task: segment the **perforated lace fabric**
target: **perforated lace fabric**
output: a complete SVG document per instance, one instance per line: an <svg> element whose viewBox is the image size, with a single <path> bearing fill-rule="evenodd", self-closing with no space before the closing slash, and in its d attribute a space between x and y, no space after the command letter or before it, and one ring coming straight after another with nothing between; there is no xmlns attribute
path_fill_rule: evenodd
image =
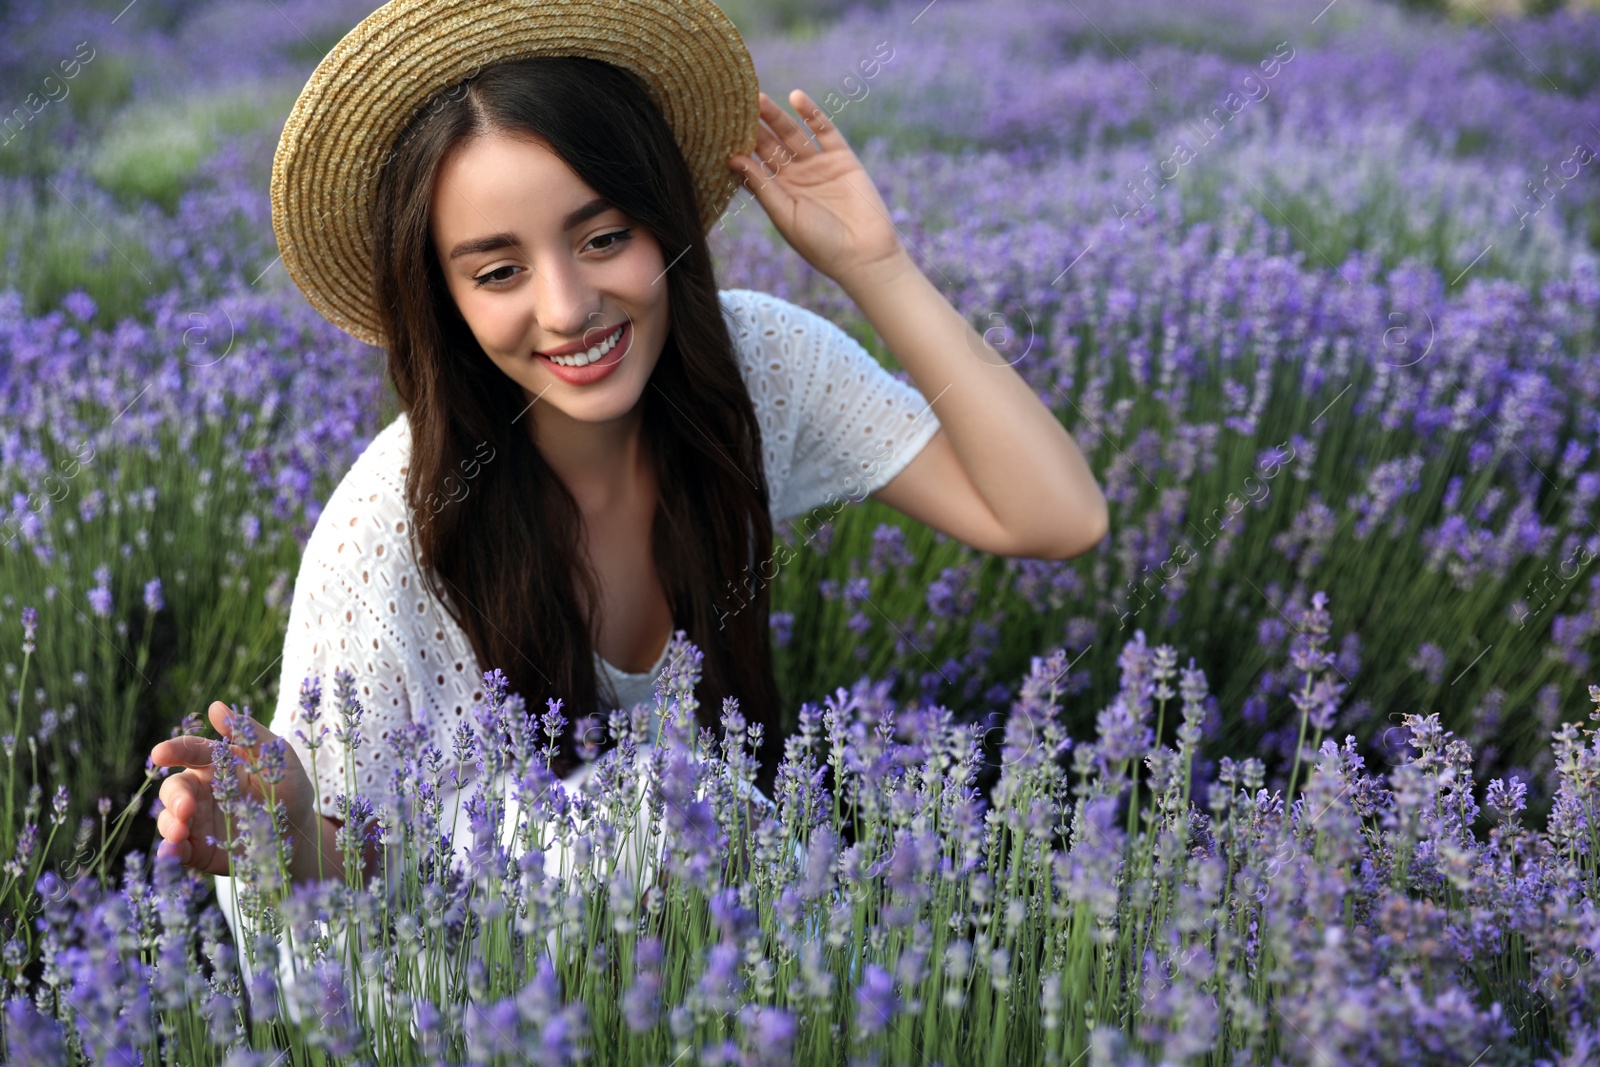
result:
<svg viewBox="0 0 1600 1067"><path fill-rule="evenodd" d="M288 741L317 782L319 812L336 816L335 795L345 791L345 748L329 733L313 759L300 732L299 695L303 679L317 675L323 688L323 723L337 724L333 675L340 666L355 676L355 693L365 709L353 761L357 789L373 798L387 785L392 765L391 730L415 719L428 724L432 740L450 761L455 731L482 698L482 671L463 631L428 591L411 549L404 483L410 455L409 423L403 414L373 438L328 499L304 551L291 601L276 710L268 728ZM730 289L718 293L761 430L773 521L807 514L817 507L861 499L890 482L938 431L938 420L918 389L890 373L839 326L804 308L762 291ZM596 656L598 670L610 673L625 707L649 697L660 662L649 676L627 676Z"/></svg>

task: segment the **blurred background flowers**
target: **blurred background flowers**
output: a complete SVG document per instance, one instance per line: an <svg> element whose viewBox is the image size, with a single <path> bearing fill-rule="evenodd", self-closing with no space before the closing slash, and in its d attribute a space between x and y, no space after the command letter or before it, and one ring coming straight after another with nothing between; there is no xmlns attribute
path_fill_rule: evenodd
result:
<svg viewBox="0 0 1600 1067"><path fill-rule="evenodd" d="M1417 755L1407 715L1430 714L1472 749L1460 770L1478 791L1514 779L1518 817L1543 822L1562 790L1553 733L1584 716L1600 643L1600 360L1596 359L1600 288L1600 13L1595 2L1333 0L774 2L727 0L770 96L802 86L832 114L876 181L915 260L1068 425L1107 491L1112 533L1094 553L1066 563L991 557L937 535L872 501L782 525L794 558L774 578L773 635L791 732L804 706L844 686L947 709L982 745L975 785L987 797L1001 779L1005 730L1033 658L1063 649L1072 664L1060 713L1068 734L1140 751L1135 725L1104 716L1121 688L1121 651L1137 630L1203 665L1210 689L1192 724L1196 791L1252 756L1269 791L1308 782L1307 742L1354 737L1370 764L1398 769ZM376 5L345 0L65 2L0 1L0 725L11 772L0 856L26 855L16 870L65 863L77 844L23 819L22 797L64 794L60 821L85 839L144 784L143 754L214 699L272 708L290 584L322 500L396 408L378 351L351 340L311 311L278 262L266 198L272 151L294 98L320 56ZM788 249L745 193L710 236L723 286L767 290L828 315L898 370L842 292ZM1294 655L1327 589L1328 672L1308 691ZM155 825L145 809L123 822L117 852L148 847ZM861 996L887 1003L886 971L868 972Z"/></svg>

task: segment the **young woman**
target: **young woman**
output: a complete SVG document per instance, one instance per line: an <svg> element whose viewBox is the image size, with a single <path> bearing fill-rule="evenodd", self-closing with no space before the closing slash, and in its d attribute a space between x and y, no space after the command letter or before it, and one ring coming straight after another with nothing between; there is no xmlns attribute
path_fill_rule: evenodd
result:
<svg viewBox="0 0 1600 1067"><path fill-rule="evenodd" d="M766 730L758 788L768 792L783 748L768 635L769 585L757 578L748 604L727 594L770 570L773 521L866 493L982 551L1057 560L1087 552L1107 533L1106 501L1082 456L1055 416L918 270L855 153L803 91L789 96L804 125L756 90L752 65L737 32L708 0L517 6L455 0L394 0L363 21L321 64L287 124L273 173L274 220L286 266L313 305L348 332L383 347L404 414L377 436L333 493L307 545L292 601L277 715L256 737L289 739L288 778L276 788L295 832L293 879L340 875L333 796L344 789L342 747L330 738L317 753L317 786L299 717L302 680L351 670L366 714L355 762L359 787L375 794L387 781L399 727L418 721L448 756L455 730L482 697L482 672L498 668L534 712L557 696L567 717L649 701L672 631L681 629L704 654L698 715L716 733L724 696ZM706 237L736 187L744 187L796 252L847 292L917 385L896 380L835 324L770 294L717 287ZM188 865L223 877L231 871L210 783L208 742L184 737L155 746L156 764L186 768L162 783L161 844ZM556 759L558 774L582 773L570 727ZM216 702L210 720L225 733L227 706Z"/></svg>

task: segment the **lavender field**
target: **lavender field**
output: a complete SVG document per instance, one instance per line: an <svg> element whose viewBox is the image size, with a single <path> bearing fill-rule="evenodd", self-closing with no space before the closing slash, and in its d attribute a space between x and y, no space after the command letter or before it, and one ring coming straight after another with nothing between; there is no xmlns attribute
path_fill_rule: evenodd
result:
<svg viewBox="0 0 1600 1067"><path fill-rule="evenodd" d="M202 731L208 703L267 710L283 684L300 685L305 727L359 740L361 707L342 678L280 680L278 662L299 554L333 486L398 408L379 352L314 313L277 261L266 195L273 148L304 78L374 0L9 2L0 11L0 774L0 1062L22 1064L626 1063L631 1064L1600 1064L1600 251L1600 11L1442 18L1380 1L948 0L816 6L809 21L730 1L769 95L802 87L830 111L874 178L919 266L1063 419L1106 490L1112 531L1091 554L1062 563L976 553L871 500L783 524L771 620L789 749L770 811L738 801L758 741L729 705L720 744L692 736L699 649L680 638L658 700L672 743L647 748L641 714L614 716L600 800L570 798L540 758L561 709L527 707L487 672L474 730L443 747L419 730L385 796L347 798L348 828L370 813L393 864L381 882L289 886L274 813L230 796L237 862L265 888L238 901L249 935L236 944L207 877L153 857L157 740ZM833 318L894 367L845 294L788 248L746 193L711 234L721 287L767 290ZM612 861L653 841L670 888L656 893ZM449 776L466 766L513 783L447 809ZM274 772L281 750L234 769L219 746L218 781ZM451 837L474 842L466 873L450 869ZM632 821L640 790L661 837ZM546 871L552 841L576 867Z"/></svg>

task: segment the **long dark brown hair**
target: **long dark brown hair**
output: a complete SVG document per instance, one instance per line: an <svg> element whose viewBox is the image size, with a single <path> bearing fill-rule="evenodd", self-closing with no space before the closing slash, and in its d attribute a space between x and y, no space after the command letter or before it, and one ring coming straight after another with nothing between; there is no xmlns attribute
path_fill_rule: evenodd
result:
<svg viewBox="0 0 1600 1067"><path fill-rule="evenodd" d="M606 715L593 664L601 588L582 551L582 517L575 499L544 460L520 419L527 400L483 351L452 301L430 236L428 205L440 162L463 141L486 134L533 135L548 144L583 181L655 236L666 258L671 328L643 396L642 429L659 490L650 548L675 623L704 654L697 719L720 738L723 698L734 695L747 722L764 726L759 784L769 795L782 748L769 634L769 595L764 582L752 603L720 620L713 597L770 555L773 537L759 427L720 306L711 254L700 227L692 176L660 112L631 74L612 65L579 57L538 57L488 67L441 96L408 125L379 176L373 217L375 290L387 342L388 370L409 421L412 452L405 487L418 561L430 587L470 640L481 670L499 668L533 713L557 696L569 723L551 767L563 776L578 766L573 724L583 714ZM445 497L444 479L477 469L464 497L433 514L428 496Z"/></svg>

